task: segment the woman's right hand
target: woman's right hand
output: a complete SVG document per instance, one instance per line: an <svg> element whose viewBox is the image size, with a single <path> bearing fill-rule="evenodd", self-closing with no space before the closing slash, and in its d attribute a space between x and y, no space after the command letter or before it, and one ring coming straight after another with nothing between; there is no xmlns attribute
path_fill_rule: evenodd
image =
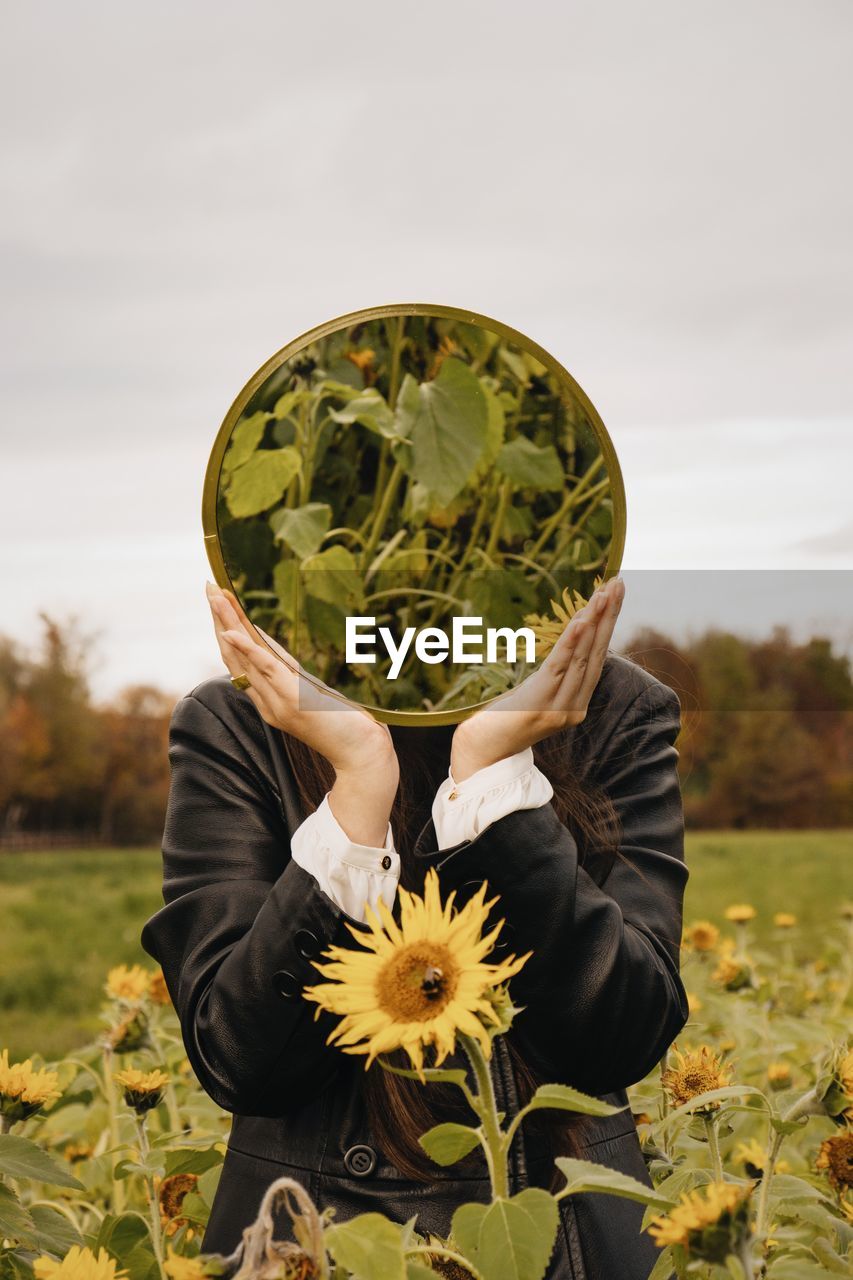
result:
<svg viewBox="0 0 853 1280"><path fill-rule="evenodd" d="M390 732L361 707L305 678L294 658L269 637L264 637L285 661L281 661L252 637L246 616L233 594L208 583L207 594L222 659L232 676L247 674L251 685L245 690L266 723L295 737L325 757L335 770L336 780L328 801L338 822L352 841L374 847L383 846L390 813L399 780L399 767Z"/></svg>

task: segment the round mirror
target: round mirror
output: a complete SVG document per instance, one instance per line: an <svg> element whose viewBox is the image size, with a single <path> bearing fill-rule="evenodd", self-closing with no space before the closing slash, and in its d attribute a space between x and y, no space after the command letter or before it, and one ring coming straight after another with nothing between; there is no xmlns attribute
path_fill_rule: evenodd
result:
<svg viewBox="0 0 853 1280"><path fill-rule="evenodd" d="M452 723L519 683L541 661L575 608L589 597L597 581L618 572L624 543L625 503L621 473L611 441L591 402L563 366L536 344L502 323L452 307L406 304L367 309L322 324L283 348L254 375L234 401L215 440L205 480L203 518L206 548L217 584L233 591L261 640L285 662L289 654L310 677L366 707L386 723Z"/></svg>

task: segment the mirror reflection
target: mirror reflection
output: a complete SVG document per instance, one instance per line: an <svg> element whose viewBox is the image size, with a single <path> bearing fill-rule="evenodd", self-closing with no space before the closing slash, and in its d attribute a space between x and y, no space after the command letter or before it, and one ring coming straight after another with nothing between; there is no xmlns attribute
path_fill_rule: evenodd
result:
<svg viewBox="0 0 853 1280"><path fill-rule="evenodd" d="M206 495L212 490L215 527L209 534L232 588L254 626L323 683L392 720L395 713L456 720L467 710L515 686L547 652L573 609L590 595L598 579L616 571L625 529L621 479L610 441L594 409L567 373L545 352L505 326L449 308L381 308L314 331L267 366L232 405L211 458Z"/></svg>

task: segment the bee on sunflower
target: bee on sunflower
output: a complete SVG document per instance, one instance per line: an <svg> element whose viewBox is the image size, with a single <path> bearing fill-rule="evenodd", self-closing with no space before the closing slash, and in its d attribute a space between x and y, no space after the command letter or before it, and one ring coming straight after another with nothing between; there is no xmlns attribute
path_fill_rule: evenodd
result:
<svg viewBox="0 0 853 1280"><path fill-rule="evenodd" d="M399 926L384 901L378 901L379 915L366 906L367 931L346 926L364 950L333 946L324 953L328 963L313 962L326 981L304 989L304 996L317 1004L316 1019L323 1008L342 1019L326 1039L347 1053L366 1055L366 1069L379 1055L398 1049L405 1050L419 1079L424 1083L424 1048L434 1046L436 1068L454 1051L458 1034L477 1041L485 1057L490 1057L493 1034L506 1030L512 1009L503 985L522 968L533 952L489 964L486 960L504 923L500 921L485 935L483 929L496 897L486 901L487 883L460 909L454 907L455 890L441 905L438 874L433 867L427 873L423 898L399 888L400 918Z"/></svg>

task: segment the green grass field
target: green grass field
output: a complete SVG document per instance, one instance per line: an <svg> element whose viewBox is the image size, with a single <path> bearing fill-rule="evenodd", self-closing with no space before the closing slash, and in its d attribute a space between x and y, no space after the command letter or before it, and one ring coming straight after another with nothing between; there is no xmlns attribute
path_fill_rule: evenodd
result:
<svg viewBox="0 0 853 1280"><path fill-rule="evenodd" d="M98 1015L105 972L116 963L140 961L153 966L138 942L141 925L160 905L160 855L158 850L101 850L0 855L0 899L4 926L0 932L0 1048L8 1047L14 1059L38 1053L50 1060L91 1040L101 1028ZM853 831L800 831L796 832L696 832L688 838L687 859L691 872L684 919L707 918L722 923L723 909L733 901L750 901L760 913L755 929L758 938L771 927L774 911L794 911L801 923L795 943L805 957L819 950L828 922L835 917L842 900L853 898Z"/></svg>

